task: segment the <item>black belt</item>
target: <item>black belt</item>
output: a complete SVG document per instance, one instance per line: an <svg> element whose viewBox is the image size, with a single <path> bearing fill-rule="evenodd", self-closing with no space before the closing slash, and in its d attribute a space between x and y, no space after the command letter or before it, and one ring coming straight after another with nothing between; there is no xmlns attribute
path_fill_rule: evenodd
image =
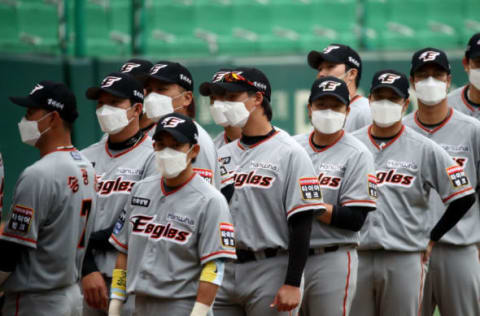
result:
<svg viewBox="0 0 480 316"><path fill-rule="evenodd" d="M309 256L316 255L318 255L326 253L333 252L337 251L340 247L337 245L333 246L332 246L320 248L310 248L309 251Z"/></svg>
<svg viewBox="0 0 480 316"><path fill-rule="evenodd" d="M243 263L260 260L262 259L275 257L281 254L285 254L288 253L284 250L277 248L268 248L257 252L246 250L240 249L236 249L237 261L237 263Z"/></svg>

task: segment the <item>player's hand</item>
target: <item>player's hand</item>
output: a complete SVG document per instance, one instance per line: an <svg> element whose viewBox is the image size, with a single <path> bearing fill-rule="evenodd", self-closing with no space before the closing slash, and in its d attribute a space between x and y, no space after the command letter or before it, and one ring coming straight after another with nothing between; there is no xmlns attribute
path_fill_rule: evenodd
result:
<svg viewBox="0 0 480 316"><path fill-rule="evenodd" d="M435 242L430 240L425 251L423 252L422 257L422 263L425 264L427 263L430 258L431 253Z"/></svg>
<svg viewBox="0 0 480 316"><path fill-rule="evenodd" d="M300 288L289 285L284 284L278 291L270 307L275 308L279 311L282 312L290 311L297 307L300 304L301 296Z"/></svg>
<svg viewBox="0 0 480 316"><path fill-rule="evenodd" d="M106 310L108 306L108 290L103 277L100 272L96 271L89 274L82 278L82 284L83 294L86 301L88 305L92 307L97 309Z"/></svg>

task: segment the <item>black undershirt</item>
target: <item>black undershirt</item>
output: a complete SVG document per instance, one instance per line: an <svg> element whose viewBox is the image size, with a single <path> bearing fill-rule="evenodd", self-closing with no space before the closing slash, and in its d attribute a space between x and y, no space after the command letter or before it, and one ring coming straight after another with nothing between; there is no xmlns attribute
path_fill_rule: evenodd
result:
<svg viewBox="0 0 480 316"><path fill-rule="evenodd" d="M272 130L268 133L264 135L253 136L249 136L242 134L240 141L244 144L248 146L251 146L264 140L273 135L276 131L274 127L272 127Z"/></svg>
<svg viewBox="0 0 480 316"><path fill-rule="evenodd" d="M154 127L156 123L152 123L152 124L146 127L141 129L142 132L146 134Z"/></svg>
<svg viewBox="0 0 480 316"><path fill-rule="evenodd" d="M328 147L328 145L319 145L314 142L313 135L312 136L312 140L311 138L312 143L316 149L321 150L322 150Z"/></svg>
<svg viewBox="0 0 480 316"><path fill-rule="evenodd" d="M417 115L417 119L420 124L428 129L432 130L441 125L451 116L451 113L452 109L450 109L447 115L441 122L434 124L426 124L420 121L420 119L418 117L418 113L415 115Z"/></svg>
<svg viewBox="0 0 480 316"><path fill-rule="evenodd" d="M464 95L465 99L469 104L470 105L476 108L479 108L480 106L480 104L474 103L468 98L468 92L470 88L470 86L469 86L465 89L464 90Z"/></svg>
<svg viewBox="0 0 480 316"><path fill-rule="evenodd" d="M144 134L143 130L139 130L135 135L128 139L122 142L116 143L114 143L110 142L110 139L108 139L107 143L109 149L118 151L120 150L124 150L134 146L136 144L143 138Z"/></svg>

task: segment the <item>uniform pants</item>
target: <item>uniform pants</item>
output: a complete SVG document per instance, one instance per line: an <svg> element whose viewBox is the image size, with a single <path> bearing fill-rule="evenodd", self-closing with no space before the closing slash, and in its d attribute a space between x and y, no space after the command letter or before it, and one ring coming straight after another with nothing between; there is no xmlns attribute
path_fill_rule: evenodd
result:
<svg viewBox="0 0 480 316"><path fill-rule="evenodd" d="M102 310L96 309L89 306L85 300L83 300L83 316L108 316L108 307L106 311ZM133 314L135 300L135 296L133 295L129 295L127 301L124 303L121 316L132 316ZM112 278L103 276L106 283L108 291L108 295L110 298L110 290L112 279Z"/></svg>
<svg viewBox="0 0 480 316"><path fill-rule="evenodd" d="M426 272L428 265L422 263L422 252L403 252L379 250L372 250L370 251L358 251L359 262L358 269L357 290L354 298L350 315L355 316L418 316L420 311Z"/></svg>
<svg viewBox="0 0 480 316"><path fill-rule="evenodd" d="M133 314L135 316L157 316L161 315L184 316L189 316L193 308L195 302L195 298L189 299L162 299L149 296L136 296L135 301L135 310ZM207 316L213 316L211 309Z"/></svg>
<svg viewBox="0 0 480 316"><path fill-rule="evenodd" d="M214 305L214 316L282 316L297 315L298 308L290 312L279 312L274 308L270 307L279 289L284 283L288 262L288 256L284 255L280 255L272 258L268 258L244 263L227 263L225 266L225 273L222 286L219 288Z"/></svg>
<svg viewBox="0 0 480 316"><path fill-rule="evenodd" d="M300 316L316 316L320 315L337 316L348 316L350 312L351 306L355 293L357 280L358 262L357 251L352 247L345 248L340 247L337 251L316 255L309 256L304 272L305 284L302 305L300 312Z"/></svg>
<svg viewBox="0 0 480 316"><path fill-rule="evenodd" d="M429 269L426 280L423 307L423 316L432 316L437 305L442 316L480 315L480 270L479 253L476 245L464 246L458 246L439 243L434 245L430 260Z"/></svg>
<svg viewBox="0 0 480 316"><path fill-rule="evenodd" d="M37 292L11 293L6 293L2 315L7 316L82 316L82 298L79 285L77 283L66 287L52 290Z"/></svg>

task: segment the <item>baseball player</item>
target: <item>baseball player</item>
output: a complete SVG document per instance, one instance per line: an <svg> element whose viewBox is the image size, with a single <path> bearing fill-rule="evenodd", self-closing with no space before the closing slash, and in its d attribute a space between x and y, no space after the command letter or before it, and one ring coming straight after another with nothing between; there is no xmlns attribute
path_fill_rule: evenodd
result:
<svg viewBox="0 0 480 316"><path fill-rule="evenodd" d="M434 141L445 149L456 162L461 166L471 182L471 186L476 189L478 185L480 158L480 122L473 118L449 107L446 96L446 92L451 83L450 66L446 55L442 50L428 48L418 51L413 55L410 81L412 85L418 92L418 110L404 118L404 124ZM432 316L437 304L442 316L465 315L480 315L480 306L478 299L480 295L480 263L478 259L478 252L476 244L480 242L480 220L478 199L455 227L442 237L432 250L424 292L423 315ZM445 208L440 197L432 191L429 207L434 214L436 221L444 213ZM428 86L428 91L423 87Z"/></svg>
<svg viewBox="0 0 480 316"><path fill-rule="evenodd" d="M10 97L11 102L26 108L26 113L18 125L22 142L35 147L39 150L41 158L22 172L16 184L11 212L0 238L0 251L2 255L0 262L0 289L6 293L3 315L82 315L82 298L78 282L81 275L81 268L96 212L95 172L89 161L71 144L71 132L73 123L78 116L75 97L65 84L48 81L40 81L26 97Z"/></svg>
<svg viewBox="0 0 480 316"><path fill-rule="evenodd" d="M362 62L360 57L357 52L348 46L340 44L331 44L320 52L313 50L308 54L308 63L310 67L318 71L316 79L327 76L334 76L345 81L348 87L350 95L350 109L348 117L346 121L344 130L348 132L352 132L372 123L368 99L358 94L357 93L362 73Z"/></svg>
<svg viewBox="0 0 480 316"><path fill-rule="evenodd" d="M141 84L131 75L123 73L112 73L104 78L100 86L89 88L86 93L86 97L97 102L97 116L101 129L110 136L90 146L82 151L93 164L97 173L98 181L98 213L83 269L82 285L85 299L84 310L84 315L105 315L108 302L108 291L107 286L111 283L112 271L115 264L116 254L108 239L135 183L149 175L156 173L153 152L153 144L151 138L139 129L139 116L142 112L143 92Z"/></svg>
<svg viewBox="0 0 480 316"><path fill-rule="evenodd" d="M5 176L4 169L4 163L2 155L0 151L0 224L2 220L3 209L3 205L4 189L4 180Z"/></svg>
<svg viewBox="0 0 480 316"><path fill-rule="evenodd" d="M474 191L462 167L457 165L439 145L402 124L402 113L409 107L408 80L405 75L393 70L381 70L374 75L369 98L371 106L373 124L352 133L359 138L374 155L378 188L377 211L370 213L362 230L359 249L359 263L356 295L352 305L352 314L360 316L367 315L419 315L420 311L426 270L433 244L455 225L474 203ZM429 199L435 189L444 204L448 206L432 230L429 221Z"/></svg>
<svg viewBox="0 0 480 316"><path fill-rule="evenodd" d="M160 118L154 134L156 162L159 174L139 182L134 188L110 240L119 252L112 287L112 301L110 305L109 315L120 315L118 311L125 297L125 292L136 294L135 315L154 315L165 314L183 316L206 316L214 300L218 288L221 284L224 272L225 260L236 260L234 230L227 202L220 192L205 182L193 170L192 162L201 150L198 144L198 131L193 120L179 113L172 113Z"/></svg>
<svg viewBox="0 0 480 316"><path fill-rule="evenodd" d="M158 61L151 69L145 83L146 95L145 102L146 114L149 119L156 121L162 116L170 113L175 112L194 118L195 114L195 103L193 95L194 82L189 70L182 65L178 63L166 61ZM198 173L208 182L219 188L221 182L216 149L214 144L208 133L195 121L199 134L199 143L201 150L193 165L194 171Z"/></svg>
<svg viewBox="0 0 480 316"><path fill-rule="evenodd" d="M302 302L301 315L309 316L318 315L340 316L349 315L352 300L355 294L358 264L357 252L355 248L359 242L359 232L369 212L375 209L376 189L376 181L373 157L366 147L355 137L345 133L343 129L349 110L349 91L344 81L328 75L313 82L309 99L308 110L314 132L295 136L300 145L307 151L314 165L320 184L327 210L313 222L310 246L310 256L305 268L305 289Z"/></svg>
<svg viewBox="0 0 480 316"><path fill-rule="evenodd" d="M286 132L278 131L271 126L272 109L270 104L271 88L267 78L260 70L253 68L241 67L233 70L214 83L202 83L227 109L225 113L232 125L242 128L242 138L220 148L219 157L224 173L229 175L235 186L235 190L230 203L230 209L236 229L237 246L236 250L238 262L226 264L224 282L217 295L214 307L215 316L249 315L248 316L288 315L287 311L294 312L300 303L302 274L308 253L313 211L320 213L325 211L318 181L310 159L305 151Z"/></svg>
<svg viewBox="0 0 480 316"><path fill-rule="evenodd" d="M451 92L448 96L448 104L456 110L479 119L480 119L480 43L480 33L475 33L470 39L462 61L464 68L468 75L469 79L469 83Z"/></svg>

